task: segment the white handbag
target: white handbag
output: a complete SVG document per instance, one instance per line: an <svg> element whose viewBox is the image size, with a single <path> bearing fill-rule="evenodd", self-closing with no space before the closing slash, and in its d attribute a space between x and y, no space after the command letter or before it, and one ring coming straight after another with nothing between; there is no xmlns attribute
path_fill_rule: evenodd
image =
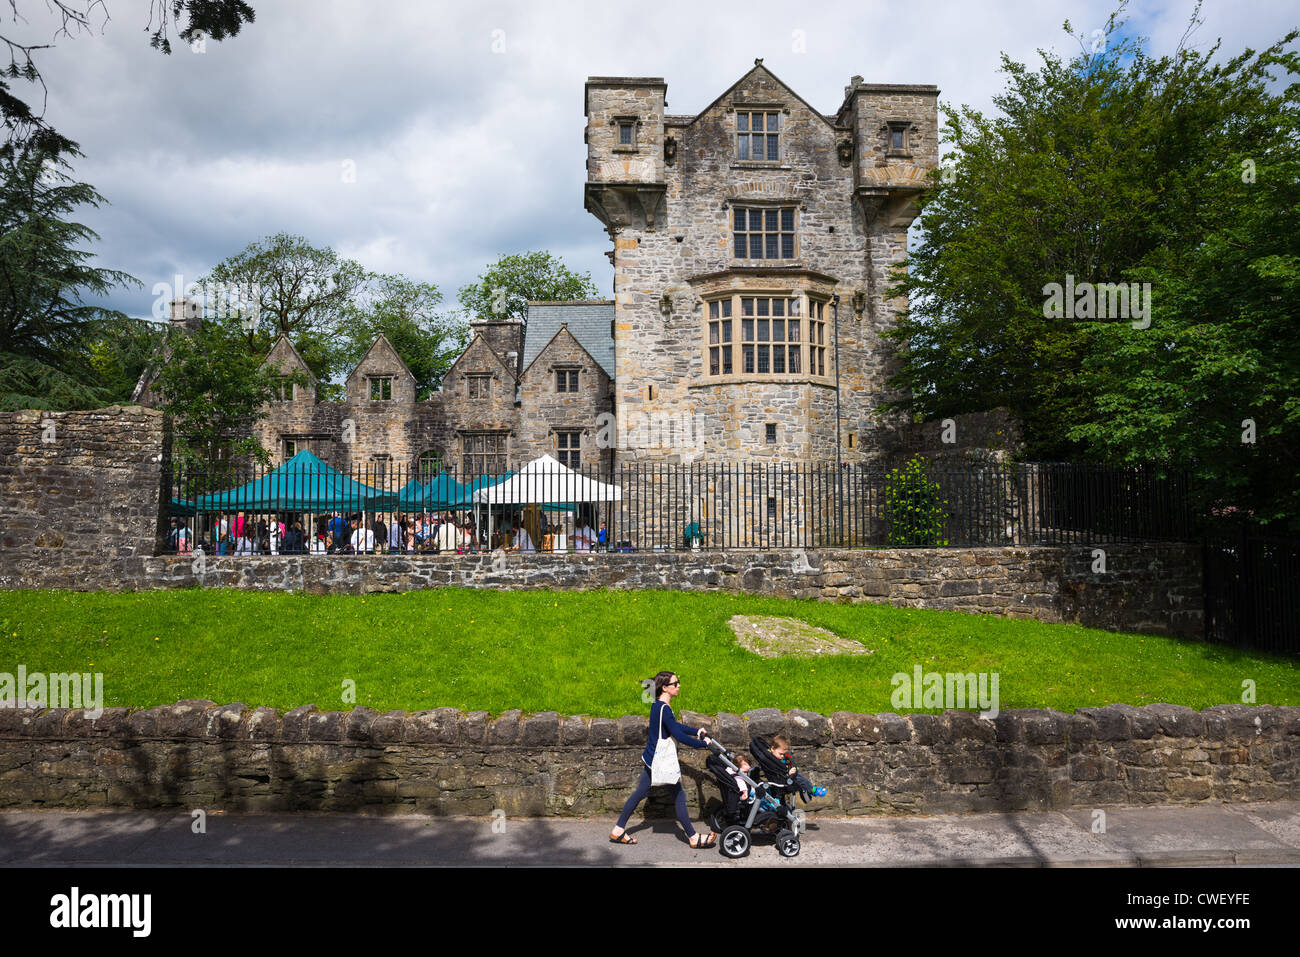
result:
<svg viewBox="0 0 1300 957"><path fill-rule="evenodd" d="M661 708L657 740L651 766L651 785L678 784L681 776L675 741L670 737L665 739L663 735L663 718L664 708Z"/></svg>

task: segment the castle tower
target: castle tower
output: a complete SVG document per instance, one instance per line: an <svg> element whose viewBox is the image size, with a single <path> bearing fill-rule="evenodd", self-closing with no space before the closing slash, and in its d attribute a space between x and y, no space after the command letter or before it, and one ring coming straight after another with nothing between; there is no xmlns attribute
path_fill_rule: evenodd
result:
<svg viewBox="0 0 1300 957"><path fill-rule="evenodd" d="M586 208L602 222L613 240L615 307L615 405L620 424L618 461L834 462L838 446L841 461L862 461L886 453L893 431L879 412L893 366L883 334L893 323L897 304L884 299L890 268L905 255L907 227L916 213L914 199L937 162L937 89L932 86L867 85L855 76L837 113L821 114L759 62L698 115L667 115L663 79L590 77L585 90L587 161Z"/></svg>

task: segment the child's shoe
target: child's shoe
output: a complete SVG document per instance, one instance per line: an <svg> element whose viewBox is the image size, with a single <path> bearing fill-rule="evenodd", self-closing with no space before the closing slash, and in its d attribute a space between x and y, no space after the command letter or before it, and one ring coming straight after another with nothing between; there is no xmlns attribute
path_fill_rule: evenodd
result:
<svg viewBox="0 0 1300 957"><path fill-rule="evenodd" d="M812 790L812 796L818 798L826 796L827 792L827 788L820 786L814 786Z"/></svg>

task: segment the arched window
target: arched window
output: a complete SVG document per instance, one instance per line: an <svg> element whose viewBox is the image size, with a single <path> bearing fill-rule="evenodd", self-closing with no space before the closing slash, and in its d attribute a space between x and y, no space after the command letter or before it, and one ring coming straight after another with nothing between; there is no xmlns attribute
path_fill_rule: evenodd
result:
<svg viewBox="0 0 1300 957"><path fill-rule="evenodd" d="M442 454L436 450L429 450L420 454L417 465L419 480L426 481L436 477L442 473Z"/></svg>

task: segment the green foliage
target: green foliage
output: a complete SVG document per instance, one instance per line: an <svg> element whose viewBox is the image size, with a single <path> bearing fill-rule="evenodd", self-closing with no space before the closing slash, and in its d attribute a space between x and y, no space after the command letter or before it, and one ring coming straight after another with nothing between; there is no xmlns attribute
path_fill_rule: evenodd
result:
<svg viewBox="0 0 1300 957"><path fill-rule="evenodd" d="M0 355L0 411L31 409L58 411L101 407L111 401L104 391L78 376L25 356L10 354Z"/></svg>
<svg viewBox="0 0 1300 957"><path fill-rule="evenodd" d="M929 480L927 459L916 455L901 468L891 470L886 474L885 495L888 532L887 544L892 547L943 547L949 543L943 534L947 516L947 501L943 498L940 485Z"/></svg>
<svg viewBox="0 0 1300 957"><path fill-rule="evenodd" d="M340 353L342 368L351 369L361 360L379 335L385 336L415 377L418 401L426 400L467 344L467 327L458 319L441 315L436 311L443 298L436 285L414 281L399 275L375 276L372 287L363 298L349 305L342 317L340 336L343 344Z"/></svg>
<svg viewBox="0 0 1300 957"><path fill-rule="evenodd" d="M562 301L588 299L598 293L589 273L578 274L568 269L560 258L544 250L520 254L503 255L480 276L478 281L461 289L458 295L461 306L470 316L485 319L500 319L511 318L525 322L528 301Z"/></svg>
<svg viewBox="0 0 1300 957"><path fill-rule="evenodd" d="M995 102L1002 115L992 119L968 108L945 110L944 137L954 148L952 170L938 174L921 201L925 243L911 255L890 294L910 296L911 309L890 334L900 345L903 366L895 384L913 391L913 408L927 419L1007 405L1024 423L1029 456L1128 462L1159 460L1199 475L1207 500L1253 510L1259 520L1299 522L1300 407L1295 397L1300 372L1295 285L1300 253L1297 217L1297 85L1273 82L1300 74L1292 32L1259 54L1249 50L1219 63L1218 46L1156 58L1145 54L1139 40L1119 37L1120 20L1112 15L1102 49L1088 49L1068 62L1046 52L1039 71L1002 57L1008 86ZM1045 316L1046 285L1067 280L1096 283L1151 282L1151 327L1142 330L1127 322ZM1242 420L1254 417L1260 434L1254 446L1241 443Z"/></svg>
<svg viewBox="0 0 1300 957"><path fill-rule="evenodd" d="M264 356L250 354L242 337L221 324L205 322L197 332L173 331L168 338L169 359L162 366L156 386L164 409L174 420L173 457L178 465L213 475L227 462L244 457L269 465L271 455L249 431L264 406L278 396L282 381L305 386L308 378L300 371L284 377L277 369L263 364Z"/></svg>
<svg viewBox="0 0 1300 957"><path fill-rule="evenodd" d="M1092 343L1077 376L1092 401L1069 435L1117 461L1137 462L1145 449L1154 457L1186 465L1198 480L1201 511L1246 515L1261 525L1300 531L1300 337L1300 163L1293 148L1260 146L1252 152L1256 182L1244 183L1240 161L1207 177L1201 196L1219 212L1220 222L1207 228L1200 243L1176 262L1159 261L1133 271L1157 291L1158 334L1141 336L1111 324L1088 323ZM1254 423L1254 437L1249 436L1246 419Z"/></svg>
<svg viewBox="0 0 1300 957"><path fill-rule="evenodd" d="M288 336L314 374L324 383L342 370L340 331L343 319L372 276L359 263L341 258L333 249L312 247L304 237L282 233L249 244L244 250L222 261L199 283L229 290L254 290L260 307L254 321L245 324L243 317L232 315L223 320L229 334L242 336L248 353L262 359L281 334Z"/></svg>
<svg viewBox="0 0 1300 957"><path fill-rule="evenodd" d="M32 144L0 154L0 379L4 384L0 407L58 409L97 407L113 398L97 379L89 354L90 338L102 319L123 319L120 314L83 302L87 296L103 296L117 286L139 283L126 273L92 266L93 254L77 247L99 238L92 229L70 220L70 214L83 204L97 207L106 201L91 185L74 182L66 172L70 167L60 154Z"/></svg>
<svg viewBox="0 0 1300 957"><path fill-rule="evenodd" d="M155 322L124 316L115 316L102 320L86 337L86 350L89 364L101 386L109 403L122 403L129 402L142 373L149 364L158 357L166 337L166 329Z"/></svg>

